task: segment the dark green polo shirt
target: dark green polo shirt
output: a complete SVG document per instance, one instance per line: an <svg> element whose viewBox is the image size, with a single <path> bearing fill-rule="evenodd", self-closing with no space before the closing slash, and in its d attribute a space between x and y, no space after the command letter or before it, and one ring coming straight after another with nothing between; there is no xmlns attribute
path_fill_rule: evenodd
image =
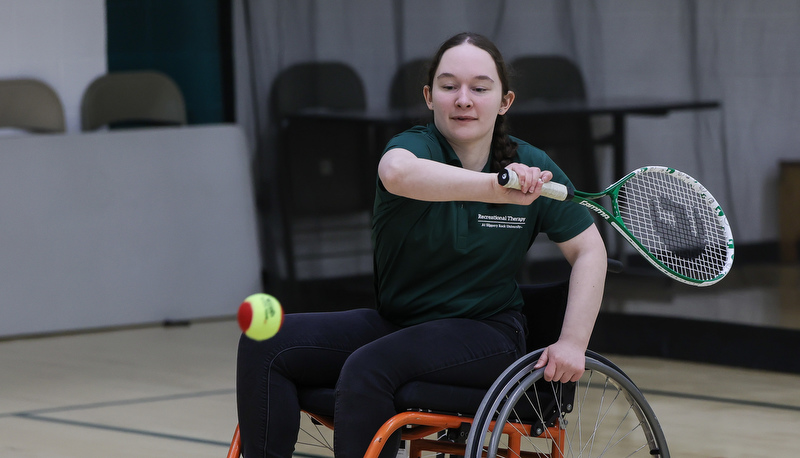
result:
<svg viewBox="0 0 800 458"><path fill-rule="evenodd" d="M386 191L378 179L373 220L373 233L375 276L379 312L389 320L402 325L410 325L435 319L451 317L482 319L504 310L521 310L523 303L515 278L535 237L541 232L556 242L563 242L579 234L594 222L587 209L577 204L539 198L530 206L489 204L477 202L425 202L394 195ZM413 128L394 137L388 144L385 151L395 148L407 149L419 157L461 167L460 161L446 140L432 124ZM515 138L518 144L519 162L553 172L555 182L567 183L567 178L544 152ZM490 172L488 162L483 171Z"/></svg>

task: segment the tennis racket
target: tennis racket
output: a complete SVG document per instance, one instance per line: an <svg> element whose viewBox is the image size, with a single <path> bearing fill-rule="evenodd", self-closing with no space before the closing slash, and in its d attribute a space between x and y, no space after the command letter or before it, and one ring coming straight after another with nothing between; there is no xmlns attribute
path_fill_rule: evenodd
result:
<svg viewBox="0 0 800 458"><path fill-rule="evenodd" d="M731 269L734 256L734 245L731 228L721 207L711 193L696 180L684 173L671 168L650 165L634 171L599 193L588 193L577 191L559 183L551 182L544 183L541 195L555 200L576 202L596 212L616 229L639 253L661 272L678 281L695 286L709 286L721 280ZM516 189L521 188L516 172L506 169L498 174L499 185ZM611 211L594 201L606 196L611 198Z"/></svg>

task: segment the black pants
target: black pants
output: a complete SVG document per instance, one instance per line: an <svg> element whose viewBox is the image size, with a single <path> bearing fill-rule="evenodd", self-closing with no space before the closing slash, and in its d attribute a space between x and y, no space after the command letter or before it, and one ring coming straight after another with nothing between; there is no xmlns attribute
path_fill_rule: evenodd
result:
<svg viewBox="0 0 800 458"><path fill-rule="evenodd" d="M240 341L237 368L237 403L244 458L269 457L290 458L299 430L300 414L296 386L327 386L336 388L334 446L336 458L362 458L374 435L383 423L396 413L392 397L399 386L411 380L417 380L488 388L499 374L525 352L523 316L517 312L504 312L482 321L458 318L437 320L408 327L399 327L387 321L370 308L342 312L295 314L286 315L281 329L275 337L260 343L243 336ZM399 442L384 448L389 454L396 453Z"/></svg>

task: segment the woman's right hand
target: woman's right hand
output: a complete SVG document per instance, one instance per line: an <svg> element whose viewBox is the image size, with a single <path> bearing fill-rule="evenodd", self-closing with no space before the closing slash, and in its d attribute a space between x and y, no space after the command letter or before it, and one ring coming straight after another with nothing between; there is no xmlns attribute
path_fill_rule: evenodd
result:
<svg viewBox="0 0 800 458"><path fill-rule="evenodd" d="M524 205L528 205L538 198L541 193L542 186L545 182L549 182L553 177L552 171L543 171L537 167L532 167L519 163L511 163L506 168L513 171L517 174L520 186L520 190L508 188L498 185L506 194L510 199L510 203Z"/></svg>

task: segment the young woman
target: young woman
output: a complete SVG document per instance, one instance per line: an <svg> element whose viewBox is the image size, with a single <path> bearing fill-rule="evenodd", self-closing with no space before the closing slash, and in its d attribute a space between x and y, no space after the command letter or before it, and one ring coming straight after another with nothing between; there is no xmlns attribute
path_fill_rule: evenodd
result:
<svg viewBox="0 0 800 458"><path fill-rule="evenodd" d="M539 198L543 181L569 181L543 151L507 135L503 119L514 100L503 59L493 43L478 34L457 34L442 45L435 56L423 94L434 118L431 124L410 129L390 141L379 163L373 229L377 308L336 312L286 315L282 330L273 338L259 343L242 336L239 347L237 394L244 457L290 457L297 437L299 418L297 386L331 386L336 388L334 444L336 458L361 458L378 428L395 413L393 395L399 387L411 379L488 388L501 371L525 353L522 296L514 279L535 236L542 231L557 244L572 267L567 310L560 338L546 349L538 363L548 380L575 381L583 374L585 352L602 298L607 260L604 244L587 210L578 205ZM505 166L520 176L521 190L499 187L496 174ZM396 443L383 448L387 457L396 454Z"/></svg>

